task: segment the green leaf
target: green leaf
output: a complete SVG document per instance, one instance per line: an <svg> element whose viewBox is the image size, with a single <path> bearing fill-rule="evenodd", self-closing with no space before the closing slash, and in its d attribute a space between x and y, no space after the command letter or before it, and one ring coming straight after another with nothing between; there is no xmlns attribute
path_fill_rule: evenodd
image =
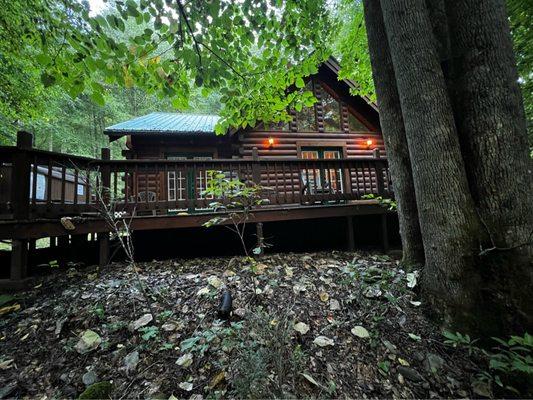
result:
<svg viewBox="0 0 533 400"><path fill-rule="evenodd" d="M297 88L303 88L305 85L305 83L302 77L297 77L299 78L296 78L295 84Z"/></svg>
<svg viewBox="0 0 533 400"><path fill-rule="evenodd" d="M103 106L105 105L105 101L104 96L99 92L95 91L90 94L91 101L92 100L97 104L101 106Z"/></svg>

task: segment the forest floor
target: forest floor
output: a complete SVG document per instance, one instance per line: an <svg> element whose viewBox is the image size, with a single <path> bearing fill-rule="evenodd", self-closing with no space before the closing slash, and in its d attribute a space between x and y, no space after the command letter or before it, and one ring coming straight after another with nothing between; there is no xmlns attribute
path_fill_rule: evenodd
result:
<svg viewBox="0 0 533 400"><path fill-rule="evenodd" d="M225 398L229 397L282 398L452 398L479 397L486 388L474 382L479 367L466 350L445 345L442 332L422 315L424 306L416 297L416 271L408 273L387 256L360 253L325 252L301 254L276 254L264 256L252 273L243 258L202 258L139 263L136 271L126 264L113 264L99 271L94 267L72 268L44 279L31 290L10 298L2 297L0 328L0 397L75 398L88 388L84 398ZM221 296L227 289L233 297L233 312L229 320L221 320L218 311ZM150 298L148 304L139 288L139 278Z"/></svg>

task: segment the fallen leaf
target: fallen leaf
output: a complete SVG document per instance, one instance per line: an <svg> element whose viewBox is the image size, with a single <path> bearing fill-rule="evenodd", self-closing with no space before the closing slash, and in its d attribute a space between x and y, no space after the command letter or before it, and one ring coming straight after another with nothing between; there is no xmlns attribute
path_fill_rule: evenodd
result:
<svg viewBox="0 0 533 400"><path fill-rule="evenodd" d="M304 373L300 373L305 379L314 385L318 387L322 386L313 378L313 377L308 374Z"/></svg>
<svg viewBox="0 0 533 400"><path fill-rule="evenodd" d="M366 338L370 337L370 335L366 328L365 328L361 326L356 326L351 329L351 333L356 336L362 338Z"/></svg>
<svg viewBox="0 0 533 400"><path fill-rule="evenodd" d="M416 307L420 306L422 303L419 301L410 301L411 304Z"/></svg>
<svg viewBox="0 0 533 400"><path fill-rule="evenodd" d="M412 333L408 333L408 335L412 340L417 341L421 341L421 337L417 335Z"/></svg>
<svg viewBox="0 0 533 400"><path fill-rule="evenodd" d="M183 382L178 385L178 386L182 389L186 391L191 391L193 388L193 384L190 382Z"/></svg>
<svg viewBox="0 0 533 400"><path fill-rule="evenodd" d="M6 370L12 367L11 363L12 364L14 360L15 359L10 359L0 362L0 370Z"/></svg>
<svg viewBox="0 0 533 400"><path fill-rule="evenodd" d="M417 278L418 272L412 272L406 274L407 283L407 287L409 288L413 288L416 286L417 282Z"/></svg>
<svg viewBox="0 0 533 400"><path fill-rule="evenodd" d="M323 302L327 302L329 299L329 294L326 292L320 292L319 295L321 301Z"/></svg>
<svg viewBox="0 0 533 400"><path fill-rule="evenodd" d="M208 287L205 287L203 288L199 290L198 289L197 296L200 296L205 295L210 293L210 291Z"/></svg>
<svg viewBox="0 0 533 400"><path fill-rule="evenodd" d="M102 340L100 336L95 332L91 330L86 330L83 334L78 342L75 347L76 351L81 354L84 354L94 350L101 344Z"/></svg>
<svg viewBox="0 0 533 400"><path fill-rule="evenodd" d="M294 330L295 330L301 334L303 335L306 334L309 330L310 329L308 325L302 322L299 322L294 325Z"/></svg>
<svg viewBox="0 0 533 400"><path fill-rule="evenodd" d="M13 305L0 308L0 315L3 315L18 311L20 308L21 307L20 304L15 304Z"/></svg>
<svg viewBox="0 0 533 400"><path fill-rule="evenodd" d="M341 308L339 301L335 299L331 299L330 302L330 310L335 311L340 310Z"/></svg>
<svg viewBox="0 0 533 400"><path fill-rule="evenodd" d="M192 354L191 353L187 353L178 358L178 359L176 362L176 364L185 368L187 368L192 364L193 358Z"/></svg>
<svg viewBox="0 0 533 400"><path fill-rule="evenodd" d="M207 280L208 284L217 289L218 289L223 285L223 281L218 278L219 277L214 276L210 276Z"/></svg>
<svg viewBox="0 0 533 400"><path fill-rule="evenodd" d="M221 371L212 379L209 385L209 389L213 389L221 383L225 378L225 372L223 371Z"/></svg>
<svg viewBox="0 0 533 400"><path fill-rule="evenodd" d="M398 361L401 365L406 366L410 366L409 362L401 358L398 358Z"/></svg>
<svg viewBox="0 0 533 400"><path fill-rule="evenodd" d="M148 325L153 319L153 316L150 314L145 314L138 319L130 324L130 329L131 331L135 331L139 329L144 326Z"/></svg>
<svg viewBox="0 0 533 400"><path fill-rule="evenodd" d="M313 343L319 346L320 347L332 346L334 345L334 341L331 339L327 337L323 336L319 336L314 339Z"/></svg>

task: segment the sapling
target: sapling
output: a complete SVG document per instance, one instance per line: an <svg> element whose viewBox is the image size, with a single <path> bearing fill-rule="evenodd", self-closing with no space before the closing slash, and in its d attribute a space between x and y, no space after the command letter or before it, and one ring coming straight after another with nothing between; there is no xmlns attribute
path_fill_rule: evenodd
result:
<svg viewBox="0 0 533 400"><path fill-rule="evenodd" d="M258 238L258 244L250 251L246 245L245 240L245 230L248 222L254 217L253 212L256 208L268 203L268 199L263 198L263 194L270 189L254 183L246 183L236 178L228 177L223 171L213 171L210 179L207 180L205 194L218 200L210 203L210 207L216 212L222 213L212 218L202 225L206 227L221 225L233 232L238 238L245 256L245 260L248 268L252 273L251 281L255 295L257 291L255 283L254 275L257 271L257 262L253 255L258 255L262 253L264 244L262 238Z"/></svg>

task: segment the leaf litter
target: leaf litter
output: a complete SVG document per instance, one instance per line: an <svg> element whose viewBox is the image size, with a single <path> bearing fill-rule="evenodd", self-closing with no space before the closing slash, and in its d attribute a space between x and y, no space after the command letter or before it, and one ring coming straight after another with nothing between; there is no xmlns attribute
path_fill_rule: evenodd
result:
<svg viewBox="0 0 533 400"><path fill-rule="evenodd" d="M204 258L155 261L137 264L140 279L150 295L150 306L146 304L133 273L127 265L116 263L97 271L95 267L73 269L45 278L31 290L17 295L10 302L21 306L11 309L0 321L0 393L9 393L9 397L45 397L76 398L97 378L101 382L112 382L112 397L133 398L232 398L239 390L234 359L239 352L239 330L246 330L257 309L269 316L269 330L281 324L282 316L290 320L287 341L302 354L290 386L274 369L265 372L268 379L281 381L278 396L290 397L417 398L452 398L472 396L471 383L476 372L464 351L444 345L438 328L426 319L415 292L417 272L405 272L396 261L381 254L334 252L300 254L286 253L263 256L255 273L247 269L245 258ZM218 321L217 308L223 290L230 290L233 300L233 312L228 321ZM255 281L256 295L250 281L250 274ZM254 332L250 331L249 340L254 340Z"/></svg>

